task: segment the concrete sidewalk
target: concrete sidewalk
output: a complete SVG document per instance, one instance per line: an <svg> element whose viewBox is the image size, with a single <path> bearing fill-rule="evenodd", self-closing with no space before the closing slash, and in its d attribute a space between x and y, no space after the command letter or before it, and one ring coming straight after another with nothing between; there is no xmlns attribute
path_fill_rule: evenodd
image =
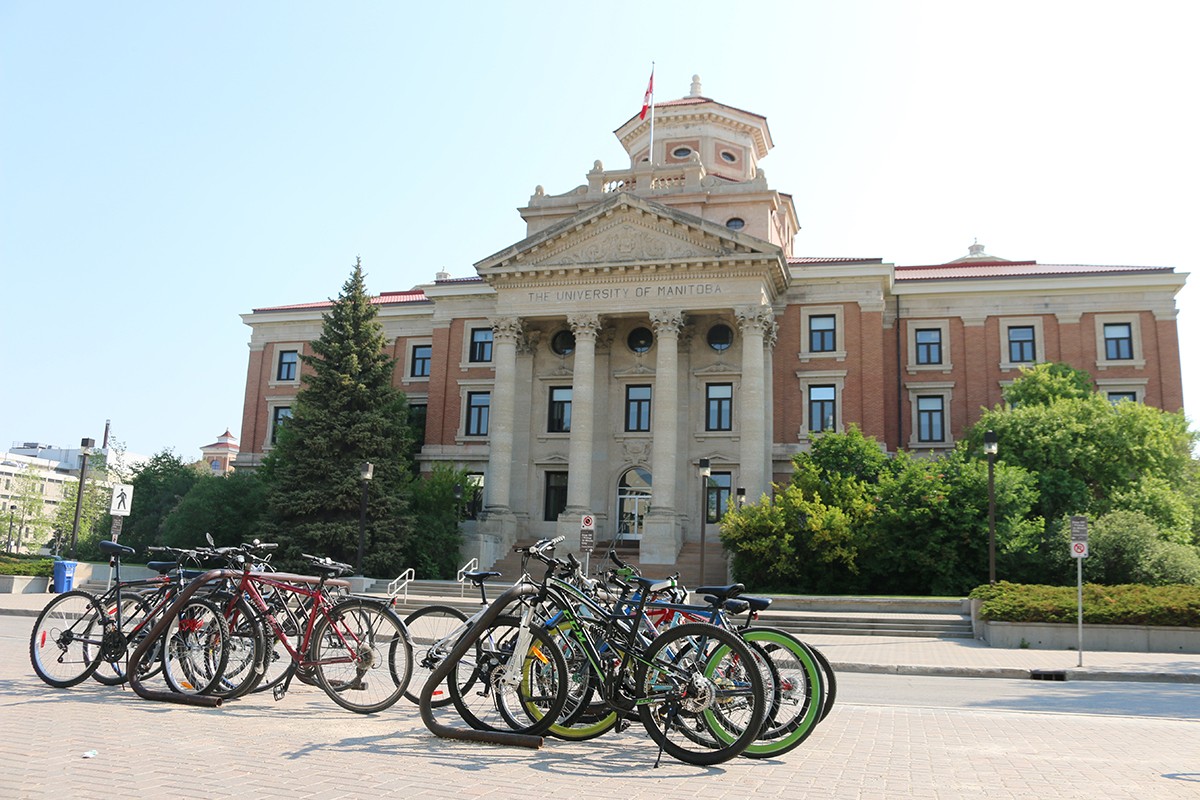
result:
<svg viewBox="0 0 1200 800"><path fill-rule="evenodd" d="M1052 680L1086 680L1200 683L1200 654L1123 652L1088 652L1085 634L1082 664L1078 651L992 648L985 641L966 639L872 636L818 635L805 637L805 641L821 650L837 672L882 673L886 674L1025 679L1040 676ZM0 614L26 616L33 620L53 595L36 592L32 594L0 594ZM769 614L764 614L760 624L770 625Z"/></svg>

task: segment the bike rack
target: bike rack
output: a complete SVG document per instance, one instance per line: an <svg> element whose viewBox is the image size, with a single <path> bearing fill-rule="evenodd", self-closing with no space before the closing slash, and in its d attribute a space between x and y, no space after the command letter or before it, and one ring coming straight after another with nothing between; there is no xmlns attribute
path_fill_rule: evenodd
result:
<svg viewBox="0 0 1200 800"><path fill-rule="evenodd" d="M455 728L436 722L431 704L434 688L447 677L452 667L478 641L481 636L512 602L520 597L537 595L539 587L528 584L521 584L509 588L487 607L482 615L462 636L440 665L433 671L420 693L419 706L422 720L428 729L438 737L524 747L534 749L541 748L544 737L512 732L484 731L468 728Z"/></svg>
<svg viewBox="0 0 1200 800"><path fill-rule="evenodd" d="M141 698L210 708L222 705L222 698L204 695L189 695L168 691L147 689L138 678L141 662L156 640L162 636L170 624L179 614L184 604L203 587L215 581L227 579L240 579L244 573L240 570L226 569L215 569L204 572L187 585L172 604L165 610L161 619L154 625L131 655L127 667L127 675L131 687ZM271 578L291 583L318 583L321 579L317 577L284 573L272 573ZM326 585L348 587L350 582L340 579L326 579Z"/></svg>

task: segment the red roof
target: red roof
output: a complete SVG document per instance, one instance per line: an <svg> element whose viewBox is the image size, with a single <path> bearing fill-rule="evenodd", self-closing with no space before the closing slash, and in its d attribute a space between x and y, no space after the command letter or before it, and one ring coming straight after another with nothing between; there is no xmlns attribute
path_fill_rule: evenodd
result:
<svg viewBox="0 0 1200 800"><path fill-rule="evenodd" d="M371 305L388 305L428 301L422 289L413 289L408 291L396 292L383 292L378 296L370 298ZM332 300L270 307L257 308L253 309L253 313L299 310L311 310L329 308L334 304Z"/></svg>
<svg viewBox="0 0 1200 800"><path fill-rule="evenodd" d="M1106 265L1063 265L1039 264L1034 261L983 261L979 262L955 262L939 265L895 267L895 277L897 281L908 280L994 278L1086 274L1157 272L1171 272L1173 268Z"/></svg>
<svg viewBox="0 0 1200 800"><path fill-rule="evenodd" d="M832 257L791 257L787 259L789 264L815 264L838 263L883 263L881 258Z"/></svg>
<svg viewBox="0 0 1200 800"><path fill-rule="evenodd" d="M715 103L739 112L763 119L765 119L764 115L742 109L702 96L686 96L682 98L655 103L655 108L705 104L710 103Z"/></svg>

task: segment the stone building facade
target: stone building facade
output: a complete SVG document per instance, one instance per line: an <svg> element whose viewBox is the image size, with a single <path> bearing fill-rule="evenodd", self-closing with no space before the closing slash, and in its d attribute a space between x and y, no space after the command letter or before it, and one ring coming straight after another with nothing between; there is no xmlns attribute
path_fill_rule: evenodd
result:
<svg viewBox="0 0 1200 800"><path fill-rule="evenodd" d="M421 464L448 462L477 474L486 498L476 528L484 564L501 555L515 541L559 533L578 543L580 515L594 514L600 540L617 534L640 541L642 563L673 564L682 547L699 536L701 508L712 522L738 493L754 499L791 474L790 459L822 432L856 425L888 449L947 450L1026 364L1060 360L1091 372L1108 395L1174 410L1183 406L1174 298L1186 276L1164 267L1049 265L992 257L977 244L961 259L937 266L896 266L877 258L800 257L792 248L799 226L791 196L769 187L759 164L773 146L765 117L703 97L697 78L688 97L657 105L652 140L649 121L633 117L615 131L630 158L629 167L607 169L597 161L578 188L552 196L539 187L521 210L528 237L475 263L475 277L455 279L441 272L433 283L374 298L397 365L395 380L426 425ZM252 331L238 466L252 466L270 449L275 426L288 415L301 378L298 357L320 332L326 302L258 309L242 317ZM706 459L712 475L702 484L699 470Z"/></svg>

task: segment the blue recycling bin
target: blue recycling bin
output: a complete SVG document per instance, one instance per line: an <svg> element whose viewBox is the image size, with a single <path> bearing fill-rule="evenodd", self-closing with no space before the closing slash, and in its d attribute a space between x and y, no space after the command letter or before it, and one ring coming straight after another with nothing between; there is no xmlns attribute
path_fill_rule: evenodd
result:
<svg viewBox="0 0 1200 800"><path fill-rule="evenodd" d="M62 593L70 591L73 589L74 578L77 562L68 560L59 560L54 562L53 567L53 579L56 593Z"/></svg>

